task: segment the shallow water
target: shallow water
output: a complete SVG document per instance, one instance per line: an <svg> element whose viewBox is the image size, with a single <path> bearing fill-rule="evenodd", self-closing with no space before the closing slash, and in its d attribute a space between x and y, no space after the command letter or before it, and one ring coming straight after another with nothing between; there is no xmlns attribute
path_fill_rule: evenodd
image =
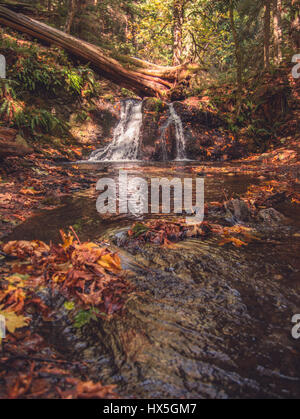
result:
<svg viewBox="0 0 300 419"><path fill-rule="evenodd" d="M44 324L40 331L56 348L70 359L79 359L87 362L91 379L117 384L120 395L132 397L234 398L245 397L298 398L300 394L300 342L293 339L291 335L293 314L300 313L299 280L300 261L299 256L300 238L293 235L300 230L299 214L292 208L283 205L281 210L291 218L289 224L272 229L261 241L251 243L247 248L219 247L217 238L188 240L177 244L172 250L148 244L142 248L120 248L123 267L130 271L130 280L136 285L137 291L128 301L125 315L108 321L93 322L79 331L72 329L61 299L54 300L57 311L56 321L50 326ZM81 239L103 239L115 242L116 235L135 221L133 216L113 216L105 219L96 212L95 197L91 198L80 197L69 200L60 208L50 211L43 211L17 228L10 239L25 239L58 240L57 229L74 225ZM215 174L205 178L205 201L223 201L227 197L245 193L249 185L259 181L256 175L236 175ZM131 176L177 176L186 176L191 165L164 167L158 167L141 172L138 163L127 173ZM108 168L109 176L118 176L118 165ZM103 167L94 167L102 177ZM150 214L143 217L150 220Z"/></svg>
<svg viewBox="0 0 300 419"><path fill-rule="evenodd" d="M93 198L89 195L66 198L58 208L51 210L40 210L32 217L17 227L7 240L37 240L58 242L60 240L59 229L67 230L69 226L73 226L83 240L92 240L97 238L105 232L110 227L131 225L138 218L132 214L121 215L113 214L107 217L99 214L96 209L96 200L98 193L94 189ZM197 175L189 170L192 168L206 166L198 163L197 167L194 162L170 162L167 166L161 163L157 163L150 167L137 162L131 162L119 164L95 163L86 162L78 166L85 172L94 171L99 179L106 177L113 178L118 185L119 175L119 170L126 170L129 179L139 176L150 181L151 178L191 178L204 177L205 183L205 202L220 201L245 193L250 185L258 183L257 175L241 174L234 174L229 170L227 174L206 174L201 172ZM144 214L139 220L147 220L161 217L160 215L154 216L150 214ZM172 213L165 217L171 217Z"/></svg>

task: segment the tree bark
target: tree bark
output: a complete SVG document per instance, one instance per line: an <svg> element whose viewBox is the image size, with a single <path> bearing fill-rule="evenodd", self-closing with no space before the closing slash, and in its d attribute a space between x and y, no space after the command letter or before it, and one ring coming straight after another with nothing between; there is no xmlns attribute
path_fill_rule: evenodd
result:
<svg viewBox="0 0 300 419"><path fill-rule="evenodd" d="M69 0L69 10L64 30L67 34L70 34L73 21L76 13L77 5L77 0Z"/></svg>
<svg viewBox="0 0 300 419"><path fill-rule="evenodd" d="M173 7L174 32L173 51L173 65L176 66L182 64L183 42L183 35L184 13L184 0L174 0Z"/></svg>
<svg viewBox="0 0 300 419"><path fill-rule="evenodd" d="M135 92L141 97L151 96L166 97L171 89L175 87L178 81L186 78L189 74L188 64L176 67L165 67L152 64L138 59L120 55L113 57L111 53L87 42L81 40L47 25L25 16L14 12L6 8L0 6L0 23L7 26L30 35L36 38L61 47L70 53L88 63L105 78L110 80L123 87L125 87Z"/></svg>
<svg viewBox="0 0 300 419"><path fill-rule="evenodd" d="M269 70L270 66L270 47L271 21L271 0L265 0L265 4L264 25L264 66L265 70Z"/></svg>
<svg viewBox="0 0 300 419"><path fill-rule="evenodd" d="M298 53L300 48L300 0L292 0L291 6L290 7L291 19L291 23L289 32L291 43L295 53Z"/></svg>
<svg viewBox="0 0 300 419"><path fill-rule="evenodd" d="M273 10L274 32L274 38L275 56L275 60L277 65L281 64L282 58L282 0L274 0L273 6Z"/></svg>
<svg viewBox="0 0 300 419"><path fill-rule="evenodd" d="M230 20L231 28L234 40L237 71L237 84L238 88L237 105L237 114L241 113L240 112L242 98L243 78L243 71L242 52L239 38L236 27L234 16L234 4L233 0L230 0L230 9L229 7L230 15Z"/></svg>

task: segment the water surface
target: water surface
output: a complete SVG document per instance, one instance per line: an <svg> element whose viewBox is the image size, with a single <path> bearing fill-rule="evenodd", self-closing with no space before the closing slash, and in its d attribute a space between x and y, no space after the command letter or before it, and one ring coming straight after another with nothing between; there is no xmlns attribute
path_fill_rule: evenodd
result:
<svg viewBox="0 0 300 419"><path fill-rule="evenodd" d="M275 227L267 234L263 232L261 241L251 243L248 247L239 249L230 246L220 247L218 238L192 239L177 244L171 249L150 245L132 248L117 248L115 238L135 222L135 217L128 215L101 216L96 210L96 195L68 198L59 209L40 212L16 229L9 239L34 239L59 241L58 229L73 225L82 240L109 240L122 257L123 268L130 271L129 278L135 284L137 291L128 302L126 313L109 321L93 322L79 331L72 329L63 309L63 301L56 300L57 318L53 325L43 325L41 332L57 349L70 359L86 361L91 379L117 384L120 395L129 397L206 398L249 397L298 398L300 394L300 363L299 342L291 337L292 315L300 313L299 280L300 261L299 256L300 247L299 230L299 214L294 207L284 204L280 208L290 219L288 225ZM245 193L249 185L260 182L256 174L232 174L228 165L223 165L225 174L212 173L205 177L205 202L218 201ZM132 162L125 165L129 176L155 177L190 176L192 163L149 167ZM100 164L81 168L96 171L99 177L105 176L118 177L119 165ZM151 220L149 214L142 219Z"/></svg>

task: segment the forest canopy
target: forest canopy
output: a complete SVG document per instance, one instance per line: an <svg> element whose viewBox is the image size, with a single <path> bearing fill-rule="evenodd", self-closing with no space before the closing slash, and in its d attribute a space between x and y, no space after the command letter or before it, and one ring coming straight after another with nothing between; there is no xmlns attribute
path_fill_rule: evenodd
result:
<svg viewBox="0 0 300 419"><path fill-rule="evenodd" d="M97 45L115 50L119 53L130 55L159 64L168 65L177 65L187 61L199 62L204 65L217 76L229 75L236 72L236 60L241 60L242 72L246 75L273 64L277 64L294 53L300 46L299 0L137 0L58 0L33 0L29 5L35 10L37 17L41 15L56 27Z"/></svg>

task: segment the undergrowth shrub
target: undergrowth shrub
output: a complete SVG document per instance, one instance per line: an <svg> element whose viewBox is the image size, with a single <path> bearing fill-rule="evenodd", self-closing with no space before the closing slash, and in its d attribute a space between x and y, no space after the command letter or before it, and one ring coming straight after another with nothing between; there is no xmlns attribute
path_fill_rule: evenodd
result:
<svg viewBox="0 0 300 419"><path fill-rule="evenodd" d="M75 67L61 48L45 48L37 43L29 41L11 31L7 32L0 29L0 53L8 55L7 80L0 80L0 123L16 127L25 133L49 133L53 132L57 134L67 132L68 125L59 119L47 103L47 99L54 99L58 97L62 97L72 102L76 101L81 102L85 99L90 99L98 94L98 84L92 71L86 66ZM43 104L42 109L40 105L41 99Z"/></svg>

